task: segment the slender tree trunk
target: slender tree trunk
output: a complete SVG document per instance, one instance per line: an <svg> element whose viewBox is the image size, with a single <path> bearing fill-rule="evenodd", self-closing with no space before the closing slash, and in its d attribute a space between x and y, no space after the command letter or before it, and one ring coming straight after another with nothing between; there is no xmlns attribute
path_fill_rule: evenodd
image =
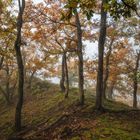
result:
<svg viewBox="0 0 140 140"><path fill-rule="evenodd" d="M136 65L135 66L134 75L133 88L133 108L137 108L137 92L138 84L138 80L137 76L139 65L140 55L140 51L137 55Z"/></svg>
<svg viewBox="0 0 140 140"><path fill-rule="evenodd" d="M13 100L13 97L16 89L16 85L17 85L17 79L16 82L13 84L13 87L12 87L12 93L10 94L10 100L12 101ZM15 78L16 79L16 78Z"/></svg>
<svg viewBox="0 0 140 140"><path fill-rule="evenodd" d="M24 86L24 69L22 57L21 50L20 45L21 47L21 30L23 22L23 16L25 5L25 0L23 0L19 1L21 0L17 1L19 2L19 12L17 22L17 37L15 43L14 47L15 46L16 57L18 66L18 100L16 108L15 117L15 127L16 131L20 131L21 129L21 114L23 102Z"/></svg>
<svg viewBox="0 0 140 140"><path fill-rule="evenodd" d="M65 61L64 60L65 64L65 71L66 83L66 87L65 94L65 98L68 98L69 90L69 77L68 72L67 59L66 53L64 53L64 57Z"/></svg>
<svg viewBox="0 0 140 140"><path fill-rule="evenodd" d="M2 68L3 63L4 59L4 56L2 56L0 60L0 71Z"/></svg>
<svg viewBox="0 0 140 140"><path fill-rule="evenodd" d="M7 104L9 104L9 101L7 97L6 93L0 85L0 90L4 97ZM1 71L2 67L4 60L4 56L2 56L0 60L0 69Z"/></svg>
<svg viewBox="0 0 140 140"><path fill-rule="evenodd" d="M8 99L8 103L10 103L10 92L9 85L9 81L7 81L6 84L6 91Z"/></svg>
<svg viewBox="0 0 140 140"><path fill-rule="evenodd" d="M37 71L33 71L29 79L29 83L28 87L31 91L32 87L32 81L34 77L34 75L36 72Z"/></svg>
<svg viewBox="0 0 140 140"><path fill-rule="evenodd" d="M112 83L109 90L108 95L108 99L112 100L113 98L113 92L115 84L116 83Z"/></svg>
<svg viewBox="0 0 140 140"><path fill-rule="evenodd" d="M110 57L112 50L112 46L114 39L112 39L109 46L109 49L107 53L105 67L105 75L103 83L103 99L106 99L106 93L107 83L109 75L109 69L110 61Z"/></svg>
<svg viewBox="0 0 140 140"><path fill-rule="evenodd" d="M24 50L24 49L23 47L22 58L24 69L24 80L26 83L28 79L27 75L26 66L26 56Z"/></svg>
<svg viewBox="0 0 140 140"><path fill-rule="evenodd" d="M10 87L9 87L10 85L9 80L10 76L8 64L7 63L6 70L6 76L7 74L6 83L6 88L7 102L8 106L10 103Z"/></svg>
<svg viewBox="0 0 140 140"><path fill-rule="evenodd" d="M9 105L9 100L7 94L4 89L0 86L0 90L4 97L7 105L8 103Z"/></svg>
<svg viewBox="0 0 140 140"><path fill-rule="evenodd" d="M103 63L104 51L104 47L106 36L106 24L107 14L104 9L104 5L106 2L106 0L102 0L101 12L101 16L100 31L99 41L98 48L98 54L99 52L98 56L99 54L98 59L99 57L98 64L98 70L97 79L96 94L96 102L95 106L96 110L102 110L102 100L103 96L102 98L103 94Z"/></svg>
<svg viewBox="0 0 140 140"><path fill-rule="evenodd" d="M4 90L2 87L3 86L0 86L0 90L4 97L7 105L10 105L10 91L9 87L10 89L9 84L10 86L9 79L9 68L7 64L5 69L6 71L6 86ZM1 66L0 71L2 68ZM2 66L2 63L1 64Z"/></svg>
<svg viewBox="0 0 140 140"><path fill-rule="evenodd" d="M80 101L81 106L82 105L84 105L84 82L83 67L83 51L82 47L83 49L82 42L82 32L79 16L77 12L76 14L76 19L77 33L78 44L77 48L78 54L78 61L79 59L78 64L78 72L79 86Z"/></svg>
<svg viewBox="0 0 140 140"><path fill-rule="evenodd" d="M62 71L61 75L60 86L61 92L63 92L64 94L65 90L65 83L64 85L65 81L65 52L62 56L62 66L61 73Z"/></svg>

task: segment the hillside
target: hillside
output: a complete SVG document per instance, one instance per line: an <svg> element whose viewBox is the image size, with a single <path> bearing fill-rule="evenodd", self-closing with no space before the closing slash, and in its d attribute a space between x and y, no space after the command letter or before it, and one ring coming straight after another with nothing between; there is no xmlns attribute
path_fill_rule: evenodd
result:
<svg viewBox="0 0 140 140"><path fill-rule="evenodd" d="M0 0L0 140L140 140L140 29L140 0L48 0Z"/></svg>
<svg viewBox="0 0 140 140"><path fill-rule="evenodd" d="M127 106L123 104L110 101L105 101L105 107L108 109L101 113L94 110L94 105L95 101L94 97L90 91L86 91L86 101L84 106L82 107L78 105L78 93L76 89L71 89L70 95L68 99L64 99L64 95L60 92L58 86L51 84L47 82L41 84L40 82L36 82L33 86L32 93L28 91L26 93L23 111L23 120L24 128L20 133L14 134L13 126L14 118L14 111L15 106L14 104L8 108L1 103L0 110L1 110L0 115L0 136L1 140L2 140L9 136L19 137L25 140L140 140L140 111L133 111Z"/></svg>

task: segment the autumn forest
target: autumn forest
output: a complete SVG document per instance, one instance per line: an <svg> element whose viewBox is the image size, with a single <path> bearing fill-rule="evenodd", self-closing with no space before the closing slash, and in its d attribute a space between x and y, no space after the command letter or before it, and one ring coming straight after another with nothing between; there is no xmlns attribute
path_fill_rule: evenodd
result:
<svg viewBox="0 0 140 140"><path fill-rule="evenodd" d="M0 0L0 140L140 140L140 48L140 0Z"/></svg>

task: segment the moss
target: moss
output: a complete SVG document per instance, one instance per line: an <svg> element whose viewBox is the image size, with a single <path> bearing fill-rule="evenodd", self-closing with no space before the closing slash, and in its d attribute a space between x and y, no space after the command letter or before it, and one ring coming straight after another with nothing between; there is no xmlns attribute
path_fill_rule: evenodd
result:
<svg viewBox="0 0 140 140"><path fill-rule="evenodd" d="M108 116L107 116L104 118L101 117L99 120L100 120L100 125L97 127L96 128L95 134L102 140L126 140L124 139L129 140L140 140L140 134L137 133L133 130L129 130L129 127L133 127L131 125L132 122L125 122L124 124L127 123L128 123L128 128L126 129L125 127L124 129L123 123L120 123L119 120L115 120L111 121L109 119L109 113ZM114 117L113 119L115 119Z"/></svg>
<svg viewBox="0 0 140 140"><path fill-rule="evenodd" d="M124 110L125 110L128 109L126 110L131 109L130 107L122 103L114 101L109 100L105 100L104 102L104 106L109 109L112 110L121 110L119 109Z"/></svg>
<svg viewBox="0 0 140 140"><path fill-rule="evenodd" d="M91 140L93 137L93 135L91 131L85 131L85 133L84 131L82 135L84 136L84 139Z"/></svg>
<svg viewBox="0 0 140 140"><path fill-rule="evenodd" d="M70 139L71 140L80 140L82 139L78 136L76 136Z"/></svg>
<svg viewBox="0 0 140 140"><path fill-rule="evenodd" d="M93 107L95 102L95 98L92 94L92 92L90 92L86 91L85 98L85 105L81 108L77 106L76 107L71 109L71 110L75 109L74 110L78 109L78 111L74 114L72 114L74 117L78 117L78 120L82 121L80 122L82 123L87 120L91 123L85 125L84 127L88 127L88 130L82 132L78 132L77 136L69 139L73 140L79 140L82 138L81 137L86 140L140 140L140 131L138 127L140 125L140 121L138 120L134 120L134 118L131 122L131 117L124 113L120 114L107 113L101 114L97 114L93 112ZM51 85L50 83L49 88L49 89L45 91L43 90L38 90L35 95L31 95L31 100L27 100L24 105L23 112L23 124L27 126L35 126L39 124L48 120L47 125L47 126L50 125L56 121L62 116L65 111L69 112L68 108L75 104L79 98L77 89L72 89L69 94L69 98L68 99L64 99L64 94L60 93L57 86ZM15 106L11 107L2 114L0 116L0 128L2 128L2 132L0 129L0 135L2 136L6 136L12 133L13 133L13 124L14 120ZM110 109L115 110L126 109L130 109L129 107L123 104L114 102L112 101L105 101L105 106ZM43 85L40 86L44 88L44 87L46 83ZM80 137L78 134L80 133ZM74 115L79 114L76 116ZM72 118L71 123L73 120Z"/></svg>

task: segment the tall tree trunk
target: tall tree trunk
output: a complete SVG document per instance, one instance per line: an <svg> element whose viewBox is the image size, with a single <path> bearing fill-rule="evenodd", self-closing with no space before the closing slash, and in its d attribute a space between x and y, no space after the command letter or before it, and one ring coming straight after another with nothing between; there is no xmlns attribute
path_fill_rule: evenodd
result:
<svg viewBox="0 0 140 140"><path fill-rule="evenodd" d="M115 82L112 82L110 86L110 88L108 92L108 99L111 100L113 99L113 92L115 84Z"/></svg>
<svg viewBox="0 0 140 140"><path fill-rule="evenodd" d="M66 87L65 94L65 98L68 98L69 90L69 77L68 72L67 59L66 53L64 53L64 57L65 61L64 60L65 64L65 71L66 83Z"/></svg>
<svg viewBox="0 0 140 140"><path fill-rule="evenodd" d="M21 114L23 102L24 86L24 69L22 57L21 50L20 45L21 47L21 30L23 22L23 16L25 5L25 0L18 0L19 4L19 10L17 22L17 37L15 43L14 47L15 46L16 57L18 66L18 102L16 107L15 118L15 127L16 131L20 131L21 129Z"/></svg>
<svg viewBox="0 0 140 140"><path fill-rule="evenodd" d="M0 86L0 90L2 94L3 94L7 105L10 105L10 89L9 85L10 87L9 78L10 76L8 64L6 64L6 69L5 67L6 75L6 80L5 89L2 88L2 86ZM1 66L0 70L2 68Z"/></svg>
<svg viewBox="0 0 140 140"><path fill-rule="evenodd" d="M3 63L4 59L4 56L2 56L0 60L0 71L2 68Z"/></svg>
<svg viewBox="0 0 140 140"><path fill-rule="evenodd" d="M76 19L77 33L78 44L77 49L78 53L77 51L78 55L78 61L79 59L78 64L78 72L79 86L80 101L81 106L82 105L84 105L84 82L83 67L83 51L82 47L83 49L82 42L82 32L79 16L77 12L76 15Z"/></svg>
<svg viewBox="0 0 140 140"><path fill-rule="evenodd" d="M8 106L10 103L10 86L9 88L10 84L9 82L10 76L8 64L6 64L6 88L7 102Z"/></svg>
<svg viewBox="0 0 140 140"><path fill-rule="evenodd" d="M135 68L134 72L134 76L133 87L133 108L137 108L137 92L138 84L138 80L137 76L139 65L140 56L140 52L138 52L137 57Z"/></svg>
<svg viewBox="0 0 140 140"><path fill-rule="evenodd" d="M4 89L0 86L0 91L3 95L5 99L7 105L8 104L9 106L9 100L7 94Z"/></svg>
<svg viewBox="0 0 140 140"><path fill-rule="evenodd" d="M97 79L96 94L96 102L95 106L96 110L102 110L102 104L103 88L103 63L104 51L104 47L106 36L106 24L107 14L105 10L104 9L104 5L106 2L106 0L102 0L101 11L101 16L100 31L99 41L98 48L98 70Z"/></svg>
<svg viewBox="0 0 140 140"><path fill-rule="evenodd" d="M109 49L107 53L105 67L105 75L103 83L103 99L106 99L106 93L107 83L109 75L109 69L110 61L110 57L112 50L112 46L114 39L112 39L109 46Z"/></svg>
<svg viewBox="0 0 140 140"><path fill-rule="evenodd" d="M12 101L13 100L13 97L16 89L16 85L17 85L17 79L16 82L13 84L13 87L12 87L12 93L10 94L10 100ZM16 79L16 78L15 78Z"/></svg>
<svg viewBox="0 0 140 140"><path fill-rule="evenodd" d="M31 74L31 76L29 78L28 88L31 90L32 88L32 81L36 72L37 71L33 71Z"/></svg>
<svg viewBox="0 0 140 140"><path fill-rule="evenodd" d="M65 81L65 53L63 53L62 58L62 66L61 71L62 73L61 74L60 87L60 88L63 93L65 92L65 83L64 85Z"/></svg>
<svg viewBox="0 0 140 140"><path fill-rule="evenodd" d="M9 104L9 100L8 100L6 92L5 92L1 86L0 85L0 90L1 92L4 96L6 103ZM0 60L0 71L2 68L4 60L4 56L2 56Z"/></svg>
<svg viewBox="0 0 140 140"><path fill-rule="evenodd" d="M27 77L26 64L26 57L25 52L23 47L22 58L24 69L24 81L27 82L28 77Z"/></svg>

